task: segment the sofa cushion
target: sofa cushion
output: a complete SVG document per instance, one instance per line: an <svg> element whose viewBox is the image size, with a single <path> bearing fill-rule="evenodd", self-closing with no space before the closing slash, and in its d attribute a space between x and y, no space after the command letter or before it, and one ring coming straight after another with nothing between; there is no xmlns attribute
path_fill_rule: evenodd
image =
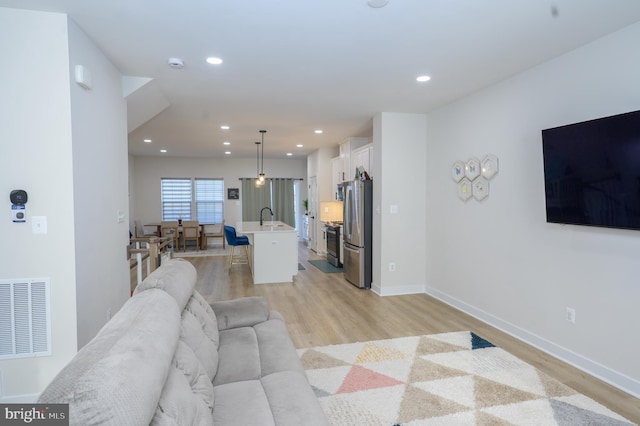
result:
<svg viewBox="0 0 640 426"><path fill-rule="evenodd" d="M68 403L70 417L77 426L102 425L149 424L153 416L172 363L179 336L180 315L174 299L162 290L150 289L128 300L119 311L102 329L95 338L79 351L66 367L62 370L40 396L39 403Z"/></svg>
<svg viewBox="0 0 640 426"><path fill-rule="evenodd" d="M222 385L214 386L215 402L213 415L214 423L229 426L260 426L267 425L290 426L324 426L328 425L326 417L318 401L305 376L295 372L286 371L269 375L257 380L249 380L229 383Z"/></svg>
<svg viewBox="0 0 640 426"><path fill-rule="evenodd" d="M252 327L243 327L220 331L220 341L218 354L219 358L218 372L213 380L214 386L237 381L257 379L276 372L287 371L294 371L304 376L305 372L287 332L285 324L279 319L264 321Z"/></svg>
<svg viewBox="0 0 640 426"><path fill-rule="evenodd" d="M249 327L268 319L270 314L268 305L265 299L261 297L243 297L243 298L225 301L215 302L211 304L217 320L219 329L222 330L241 327Z"/></svg>
<svg viewBox="0 0 640 426"><path fill-rule="evenodd" d="M214 398L212 382L195 354L184 342L180 341L173 359L173 363L176 368L183 373L189 384L194 395L202 399L208 408L209 412L212 412Z"/></svg>
<svg viewBox="0 0 640 426"><path fill-rule="evenodd" d="M215 399L215 403L213 415L214 424L229 426L270 426L275 424L269 403L262 384L259 380L249 380L230 383L214 387ZM305 424L303 421L296 426Z"/></svg>
<svg viewBox="0 0 640 426"><path fill-rule="evenodd" d="M182 318L180 324L180 340L187 344L191 348L202 365L211 381L214 377L218 369L218 350L216 342L212 341L205 333L200 319L191 312L185 309L182 313Z"/></svg>
<svg viewBox="0 0 640 426"><path fill-rule="evenodd" d="M202 398L194 394L186 376L174 366L172 366L164 388L157 406L151 425L164 426L205 426L209 425L213 426L213 420L211 411ZM135 423L122 423L125 424L137 424Z"/></svg>
<svg viewBox="0 0 640 426"><path fill-rule="evenodd" d="M306 376L293 371L284 371L265 376L260 380L269 403L270 408L275 424L282 426L289 425L293 426L297 425L312 426L321 425L326 426L328 422L315 394L308 382Z"/></svg>
<svg viewBox="0 0 640 426"><path fill-rule="evenodd" d="M296 371L305 376L304 369L297 354L296 350L288 334L285 323L280 320L276 319L263 322L253 327L258 343L260 359L261 374L263 377L276 372L285 371Z"/></svg>
<svg viewBox="0 0 640 426"><path fill-rule="evenodd" d="M255 380L261 377L260 355L257 337L255 331L252 327L244 327L220 331L220 343L218 351L219 361L219 366L218 371L213 380L213 385L215 386L232 382L247 380Z"/></svg>
<svg viewBox="0 0 640 426"><path fill-rule="evenodd" d="M134 295L152 288L157 288L165 291L173 297L178 305L180 310L182 310L191 297L194 291L197 278L197 273L195 267L189 262L183 259L171 259L164 262L161 267L155 270L140 284L135 288Z"/></svg>
<svg viewBox="0 0 640 426"><path fill-rule="evenodd" d="M208 338L213 341L217 349L219 342L219 334L217 320L214 312L211 307L197 291L194 291L193 295L187 304L185 308L187 310L196 316L201 323L203 331Z"/></svg>

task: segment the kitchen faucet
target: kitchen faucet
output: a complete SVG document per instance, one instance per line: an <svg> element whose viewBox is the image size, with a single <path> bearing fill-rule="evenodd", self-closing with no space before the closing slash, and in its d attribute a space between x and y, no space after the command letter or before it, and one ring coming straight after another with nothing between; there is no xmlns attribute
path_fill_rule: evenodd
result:
<svg viewBox="0 0 640 426"><path fill-rule="evenodd" d="M273 219L274 214L270 207L266 206L268 207L263 207L260 212L260 226L263 226L263 214L264 210L270 210L268 211L272 214L271 215Z"/></svg>

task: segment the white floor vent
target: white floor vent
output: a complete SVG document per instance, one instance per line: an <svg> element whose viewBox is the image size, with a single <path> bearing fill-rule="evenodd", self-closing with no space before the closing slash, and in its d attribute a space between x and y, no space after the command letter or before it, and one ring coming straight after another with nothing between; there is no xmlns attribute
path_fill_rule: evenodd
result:
<svg viewBox="0 0 640 426"><path fill-rule="evenodd" d="M8 280L0 279L0 359L51 355L50 299L50 278L39 278L37 279L20 279Z"/></svg>

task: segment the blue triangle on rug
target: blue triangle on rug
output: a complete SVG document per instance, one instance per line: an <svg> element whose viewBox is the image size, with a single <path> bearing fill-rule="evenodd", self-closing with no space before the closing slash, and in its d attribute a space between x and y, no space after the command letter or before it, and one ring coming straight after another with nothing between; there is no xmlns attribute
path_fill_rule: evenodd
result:
<svg viewBox="0 0 640 426"><path fill-rule="evenodd" d="M470 332L471 336L472 350L481 349L491 347L496 347L492 343L480 337L474 333Z"/></svg>
<svg viewBox="0 0 640 426"><path fill-rule="evenodd" d="M331 394L325 391L314 386L311 386L311 387L314 392L316 396L316 397L320 398L328 396L331 396Z"/></svg>
<svg viewBox="0 0 640 426"><path fill-rule="evenodd" d="M580 424L601 425L616 426L618 425L623 426L631 425L633 424L625 421L620 421L593 411L578 407L559 400L550 399L549 402L553 410L554 418L560 426L564 426Z"/></svg>

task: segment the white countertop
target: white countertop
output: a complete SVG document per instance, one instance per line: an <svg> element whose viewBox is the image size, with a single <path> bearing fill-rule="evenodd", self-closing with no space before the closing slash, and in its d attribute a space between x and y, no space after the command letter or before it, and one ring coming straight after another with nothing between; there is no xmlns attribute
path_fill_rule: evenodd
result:
<svg viewBox="0 0 640 426"><path fill-rule="evenodd" d="M278 221L264 221L262 227L258 221L250 221L248 222L237 222L236 227L236 232L239 234L271 233L274 232L295 232L295 228L292 227L282 222Z"/></svg>

